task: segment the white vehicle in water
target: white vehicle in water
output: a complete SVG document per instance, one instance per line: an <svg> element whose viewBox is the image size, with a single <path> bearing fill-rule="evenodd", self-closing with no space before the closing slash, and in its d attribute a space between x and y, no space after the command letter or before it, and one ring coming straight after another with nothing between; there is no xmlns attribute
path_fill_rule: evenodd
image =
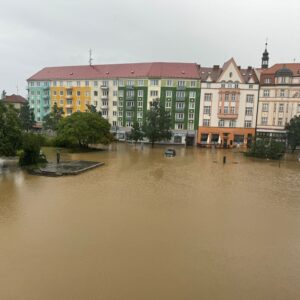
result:
<svg viewBox="0 0 300 300"><path fill-rule="evenodd" d="M176 151L173 149L169 149L165 150L165 153L164 153L166 157L175 157L176 155Z"/></svg>

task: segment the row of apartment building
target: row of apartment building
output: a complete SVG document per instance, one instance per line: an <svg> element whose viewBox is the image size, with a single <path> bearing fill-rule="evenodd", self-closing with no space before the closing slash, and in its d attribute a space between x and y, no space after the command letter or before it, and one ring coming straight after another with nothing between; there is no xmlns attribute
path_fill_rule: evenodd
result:
<svg viewBox="0 0 300 300"><path fill-rule="evenodd" d="M78 111L86 111L88 103L94 105L110 123L118 139L126 139L126 133L130 132L133 122L137 121L142 125L145 120L146 111L150 109L152 102L159 99L166 110L170 111L172 122L172 138L171 142L181 144L196 144L205 146L215 144L226 147L241 144L250 144L254 135L266 135L278 138L284 137L284 126L295 115L300 115L300 64L295 63L283 64L276 64L269 69L268 65L269 57L267 48L263 54L261 68L248 67L244 69L237 65L233 58L226 62L222 67L217 65L210 68L203 67L195 63L168 63L164 62L57 67L46 67L28 79L28 98L30 105L34 110L37 122L41 123L44 116L48 114L55 103L64 110L66 116Z"/></svg>

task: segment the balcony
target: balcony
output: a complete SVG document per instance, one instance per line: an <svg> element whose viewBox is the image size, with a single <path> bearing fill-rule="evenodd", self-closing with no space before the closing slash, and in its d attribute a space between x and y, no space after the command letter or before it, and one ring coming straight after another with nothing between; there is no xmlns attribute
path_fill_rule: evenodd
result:
<svg viewBox="0 0 300 300"><path fill-rule="evenodd" d="M185 97L176 97L176 101L185 101Z"/></svg>
<svg viewBox="0 0 300 300"><path fill-rule="evenodd" d="M50 89L50 87L49 86L45 86L44 88L43 86L43 90L46 91Z"/></svg>
<svg viewBox="0 0 300 300"><path fill-rule="evenodd" d="M126 110L133 111L134 110L134 106L126 106Z"/></svg>
<svg viewBox="0 0 300 300"><path fill-rule="evenodd" d="M103 109L107 110L108 108L108 104L101 104L101 109Z"/></svg>
<svg viewBox="0 0 300 300"><path fill-rule="evenodd" d="M178 91L182 91L187 89L186 88L185 86L177 86L176 90L177 89Z"/></svg>
<svg viewBox="0 0 300 300"><path fill-rule="evenodd" d="M132 85L126 85L126 89L134 89L134 86Z"/></svg>
<svg viewBox="0 0 300 300"><path fill-rule="evenodd" d="M109 88L109 87L105 85L101 85L101 89L104 90L108 90Z"/></svg>
<svg viewBox="0 0 300 300"><path fill-rule="evenodd" d="M65 88L67 89L65 90L72 90L73 88L73 86L69 86Z"/></svg>
<svg viewBox="0 0 300 300"><path fill-rule="evenodd" d="M134 100L134 95L132 96L126 96L126 100Z"/></svg>
<svg viewBox="0 0 300 300"><path fill-rule="evenodd" d="M180 118L175 118L175 121L178 122L184 122L184 119Z"/></svg>
<svg viewBox="0 0 300 300"><path fill-rule="evenodd" d="M49 99L50 96L48 95L43 95L44 100L45 99Z"/></svg>
<svg viewBox="0 0 300 300"><path fill-rule="evenodd" d="M109 96L107 95L102 95L101 98L103 100L108 100Z"/></svg>
<svg viewBox="0 0 300 300"><path fill-rule="evenodd" d="M175 110L178 111L184 111L186 109L183 107L176 107Z"/></svg>
<svg viewBox="0 0 300 300"><path fill-rule="evenodd" d="M73 95L66 95L66 99L72 99L73 97Z"/></svg>
<svg viewBox="0 0 300 300"><path fill-rule="evenodd" d="M238 118L238 114L232 114L218 113L218 118L223 119L228 119L233 120L231 119L236 119Z"/></svg>

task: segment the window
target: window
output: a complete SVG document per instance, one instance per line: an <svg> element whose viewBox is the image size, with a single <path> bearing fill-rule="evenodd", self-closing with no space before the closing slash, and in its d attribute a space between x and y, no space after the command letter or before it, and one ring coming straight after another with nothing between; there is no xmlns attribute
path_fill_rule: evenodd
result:
<svg viewBox="0 0 300 300"><path fill-rule="evenodd" d="M109 86L109 81L108 80L104 80L103 82L102 80L102 86L107 87Z"/></svg>
<svg viewBox="0 0 300 300"><path fill-rule="evenodd" d="M253 84L249 84L249 89L253 89Z"/></svg>
<svg viewBox="0 0 300 300"><path fill-rule="evenodd" d="M134 107L134 102L132 101L127 101L126 104L127 107Z"/></svg>
<svg viewBox="0 0 300 300"><path fill-rule="evenodd" d="M190 119L194 119L194 113L189 113L188 118Z"/></svg>
<svg viewBox="0 0 300 300"><path fill-rule="evenodd" d="M144 86L144 80L138 80L138 86Z"/></svg>
<svg viewBox="0 0 300 300"><path fill-rule="evenodd" d="M57 95L57 91L55 91L57 90L53 91L53 96L56 96Z"/></svg>
<svg viewBox="0 0 300 300"><path fill-rule="evenodd" d="M117 111L113 111L113 116L117 116Z"/></svg>
<svg viewBox="0 0 300 300"><path fill-rule="evenodd" d="M134 81L132 80L127 80L127 86L134 86Z"/></svg>
<svg viewBox="0 0 300 300"><path fill-rule="evenodd" d="M138 90L138 97L143 97L144 91L142 90Z"/></svg>
<svg viewBox="0 0 300 300"><path fill-rule="evenodd" d="M269 78L265 78L264 83L269 84L271 83L271 79Z"/></svg>
<svg viewBox="0 0 300 300"><path fill-rule="evenodd" d="M195 98L196 96L196 92L194 91L190 91L189 96L191 98Z"/></svg>
<svg viewBox="0 0 300 300"><path fill-rule="evenodd" d="M143 101L138 101L137 104L138 107L143 107Z"/></svg>
<svg viewBox="0 0 300 300"><path fill-rule="evenodd" d="M54 87L58 86L57 85L57 81L54 81L53 84Z"/></svg>
<svg viewBox="0 0 300 300"><path fill-rule="evenodd" d="M184 118L184 114L182 113L176 113L175 115L175 119L178 120L183 120Z"/></svg>
<svg viewBox="0 0 300 300"><path fill-rule="evenodd" d="M134 98L134 91L132 90L130 90L126 92L126 97L132 98L133 96Z"/></svg>
<svg viewBox="0 0 300 300"><path fill-rule="evenodd" d="M73 105L73 101L70 99L67 100L67 105Z"/></svg>
<svg viewBox="0 0 300 300"><path fill-rule="evenodd" d="M236 111L234 106L231 106L230 109L230 114L235 114Z"/></svg>
<svg viewBox="0 0 300 300"><path fill-rule="evenodd" d="M85 81L85 86L89 86L89 81Z"/></svg>
<svg viewBox="0 0 300 300"><path fill-rule="evenodd" d="M119 97L124 97L124 90L119 90Z"/></svg>
<svg viewBox="0 0 300 300"><path fill-rule="evenodd" d="M118 86L118 80L114 80L113 82L113 86Z"/></svg>
<svg viewBox="0 0 300 300"><path fill-rule="evenodd" d="M239 83L235 82L234 84L234 88L238 88L239 87Z"/></svg>
<svg viewBox="0 0 300 300"><path fill-rule="evenodd" d="M192 87L196 87L196 81L191 81L190 86Z"/></svg>
<svg viewBox="0 0 300 300"><path fill-rule="evenodd" d="M225 123L226 122L222 119L218 121L218 126L220 127L224 127Z"/></svg>
<svg viewBox="0 0 300 300"><path fill-rule="evenodd" d="M280 91L280 97L284 97L285 95L285 91L286 90L282 89Z"/></svg>
<svg viewBox="0 0 300 300"><path fill-rule="evenodd" d="M176 94L176 98L179 99L184 99L185 97L185 92L183 91L177 91Z"/></svg>
<svg viewBox="0 0 300 300"><path fill-rule="evenodd" d="M178 86L180 87L184 87L185 85L185 81L178 81Z"/></svg>
<svg viewBox="0 0 300 300"><path fill-rule="evenodd" d="M68 96L72 96L72 90L67 90L67 94Z"/></svg>
<svg viewBox="0 0 300 300"><path fill-rule="evenodd" d="M123 101L119 101L119 106L122 107L123 107Z"/></svg>
<svg viewBox="0 0 300 300"><path fill-rule="evenodd" d="M64 100L62 98L60 101L60 105L63 105L64 104Z"/></svg>
<svg viewBox="0 0 300 300"><path fill-rule="evenodd" d="M228 114L229 112L229 107L228 106L224 106L224 114Z"/></svg>
<svg viewBox="0 0 300 300"><path fill-rule="evenodd" d="M64 93L61 89L60 94L61 97L62 95L63 97Z"/></svg>
<svg viewBox="0 0 300 300"><path fill-rule="evenodd" d="M268 112L269 108L269 104L267 103L263 103L262 106L262 111L264 112Z"/></svg>
<svg viewBox="0 0 300 300"><path fill-rule="evenodd" d="M126 117L132 117L133 113L134 112L129 111L126 111Z"/></svg>
<svg viewBox="0 0 300 300"><path fill-rule="evenodd" d="M124 86L124 80L119 80L119 86L122 87Z"/></svg>
<svg viewBox="0 0 300 300"><path fill-rule="evenodd" d="M188 130L194 130L194 123L192 122L193 123L188 123Z"/></svg>
<svg viewBox="0 0 300 300"><path fill-rule="evenodd" d="M34 86L34 82L30 82L30 86L33 87Z"/></svg>
<svg viewBox="0 0 300 300"><path fill-rule="evenodd" d="M67 81L67 85L68 87L72 87L72 81Z"/></svg>
<svg viewBox="0 0 300 300"><path fill-rule="evenodd" d="M167 108L171 108L171 102L169 101L168 100L165 104L166 109Z"/></svg>
<svg viewBox="0 0 300 300"><path fill-rule="evenodd" d="M107 100L103 100L102 102L102 106L108 106L108 101Z"/></svg>
<svg viewBox="0 0 300 300"><path fill-rule="evenodd" d="M234 102L236 101L236 94L232 94L231 97L231 101Z"/></svg>
<svg viewBox="0 0 300 300"><path fill-rule="evenodd" d="M113 106L117 106L117 101L113 101L112 104L113 102Z"/></svg>
<svg viewBox="0 0 300 300"><path fill-rule="evenodd" d="M81 86L81 82L79 81L77 81L77 87L80 87Z"/></svg>
<svg viewBox="0 0 300 300"><path fill-rule="evenodd" d="M234 120L230 120L229 123L229 127L233 128L236 127L236 121Z"/></svg>
<svg viewBox="0 0 300 300"><path fill-rule="evenodd" d="M176 109L184 109L185 107L185 103L181 102L177 102L179 103L176 103Z"/></svg>
<svg viewBox="0 0 300 300"><path fill-rule="evenodd" d="M86 91L85 94L86 97L89 97L90 96L90 92Z"/></svg>
<svg viewBox="0 0 300 300"><path fill-rule="evenodd" d="M283 119L282 118L278 118L278 126L282 126L283 124Z"/></svg>
<svg viewBox="0 0 300 300"><path fill-rule="evenodd" d="M261 120L261 125L267 125L268 119L267 117L262 117Z"/></svg>
<svg viewBox="0 0 300 300"><path fill-rule="evenodd" d="M118 96L118 91L113 91L113 96Z"/></svg>
<svg viewBox="0 0 300 300"><path fill-rule="evenodd" d="M203 126L208 126L209 128L210 124L210 119L203 119Z"/></svg>
<svg viewBox="0 0 300 300"><path fill-rule="evenodd" d="M264 90L263 91L263 96L265 97L269 97L270 93L270 90L266 90L268 89Z"/></svg>
<svg viewBox="0 0 300 300"><path fill-rule="evenodd" d="M221 88L225 88L225 82L222 82L221 84Z"/></svg>
<svg viewBox="0 0 300 300"><path fill-rule="evenodd" d="M279 112L283 112L284 110L284 104L279 104Z"/></svg>
<svg viewBox="0 0 300 300"><path fill-rule="evenodd" d="M143 112L139 111L138 113L137 111L137 118L143 118Z"/></svg>
<svg viewBox="0 0 300 300"><path fill-rule="evenodd" d="M253 114L253 108L251 107L246 107L245 111L245 115L250 116L254 115Z"/></svg>
<svg viewBox="0 0 300 300"><path fill-rule="evenodd" d="M246 98L246 102L249 103L253 103L254 101L254 95L247 95Z"/></svg>
<svg viewBox="0 0 300 300"><path fill-rule="evenodd" d="M195 109L195 103L194 102L190 102L189 105L189 109Z"/></svg>
<svg viewBox="0 0 300 300"><path fill-rule="evenodd" d="M178 130L183 129L183 124L181 123L177 124L175 124L175 129L180 129Z"/></svg>
<svg viewBox="0 0 300 300"><path fill-rule="evenodd" d="M105 109L106 110L102 110L102 114L103 116L107 116L108 115L108 111Z"/></svg>
<svg viewBox="0 0 300 300"><path fill-rule="evenodd" d="M94 91L94 96L98 96L98 91Z"/></svg>
<svg viewBox="0 0 300 300"><path fill-rule="evenodd" d="M252 121L247 120L247 121L244 122L244 127L247 128L251 128L252 126Z"/></svg>
<svg viewBox="0 0 300 300"><path fill-rule="evenodd" d="M63 81L60 81L60 87L64 86L63 85Z"/></svg>
<svg viewBox="0 0 300 300"><path fill-rule="evenodd" d="M225 94L225 101L228 102L229 100L229 94Z"/></svg>
<svg viewBox="0 0 300 300"><path fill-rule="evenodd" d="M150 80L150 85L153 86L158 86L159 84L159 80L157 79L154 79Z"/></svg>
<svg viewBox="0 0 300 300"><path fill-rule="evenodd" d="M77 102L78 107L79 106L81 105L81 101L79 99Z"/></svg>
<svg viewBox="0 0 300 300"><path fill-rule="evenodd" d="M211 113L211 106L204 106L203 114L204 113L206 115L210 115Z"/></svg>
<svg viewBox="0 0 300 300"><path fill-rule="evenodd" d="M40 82L37 82L37 86L39 87L40 86Z"/></svg>
<svg viewBox="0 0 300 300"><path fill-rule="evenodd" d="M168 90L167 92L166 90L166 97L171 98L172 96L172 91Z"/></svg>
<svg viewBox="0 0 300 300"><path fill-rule="evenodd" d="M123 116L123 112L121 111L118 112L119 117L122 117Z"/></svg>
<svg viewBox="0 0 300 300"><path fill-rule="evenodd" d="M173 86L173 81L171 80L167 80L167 86L169 87Z"/></svg>
<svg viewBox="0 0 300 300"><path fill-rule="evenodd" d="M150 92L150 96L155 97L159 96L158 95L158 91L151 90Z"/></svg>
<svg viewBox="0 0 300 300"><path fill-rule="evenodd" d="M205 93L204 96L204 101L211 101L212 99L212 94Z"/></svg>

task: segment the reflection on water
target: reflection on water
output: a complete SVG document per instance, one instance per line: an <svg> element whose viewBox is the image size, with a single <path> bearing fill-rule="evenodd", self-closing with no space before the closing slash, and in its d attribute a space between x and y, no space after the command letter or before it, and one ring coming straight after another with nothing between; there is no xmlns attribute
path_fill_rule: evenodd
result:
<svg viewBox="0 0 300 300"><path fill-rule="evenodd" d="M121 144L112 147L112 151L79 154L62 152L62 159L80 159L104 161L105 166L75 177L52 178L31 176L21 171L2 173L0 179L0 299L149 299L300 299L300 259L300 163L293 161L277 162L246 159L242 154L229 150L220 151L192 148L176 148L176 158L164 158L164 147L141 148ZM48 159L55 161L55 149L44 149ZM227 163L223 165L222 158L227 155Z"/></svg>

